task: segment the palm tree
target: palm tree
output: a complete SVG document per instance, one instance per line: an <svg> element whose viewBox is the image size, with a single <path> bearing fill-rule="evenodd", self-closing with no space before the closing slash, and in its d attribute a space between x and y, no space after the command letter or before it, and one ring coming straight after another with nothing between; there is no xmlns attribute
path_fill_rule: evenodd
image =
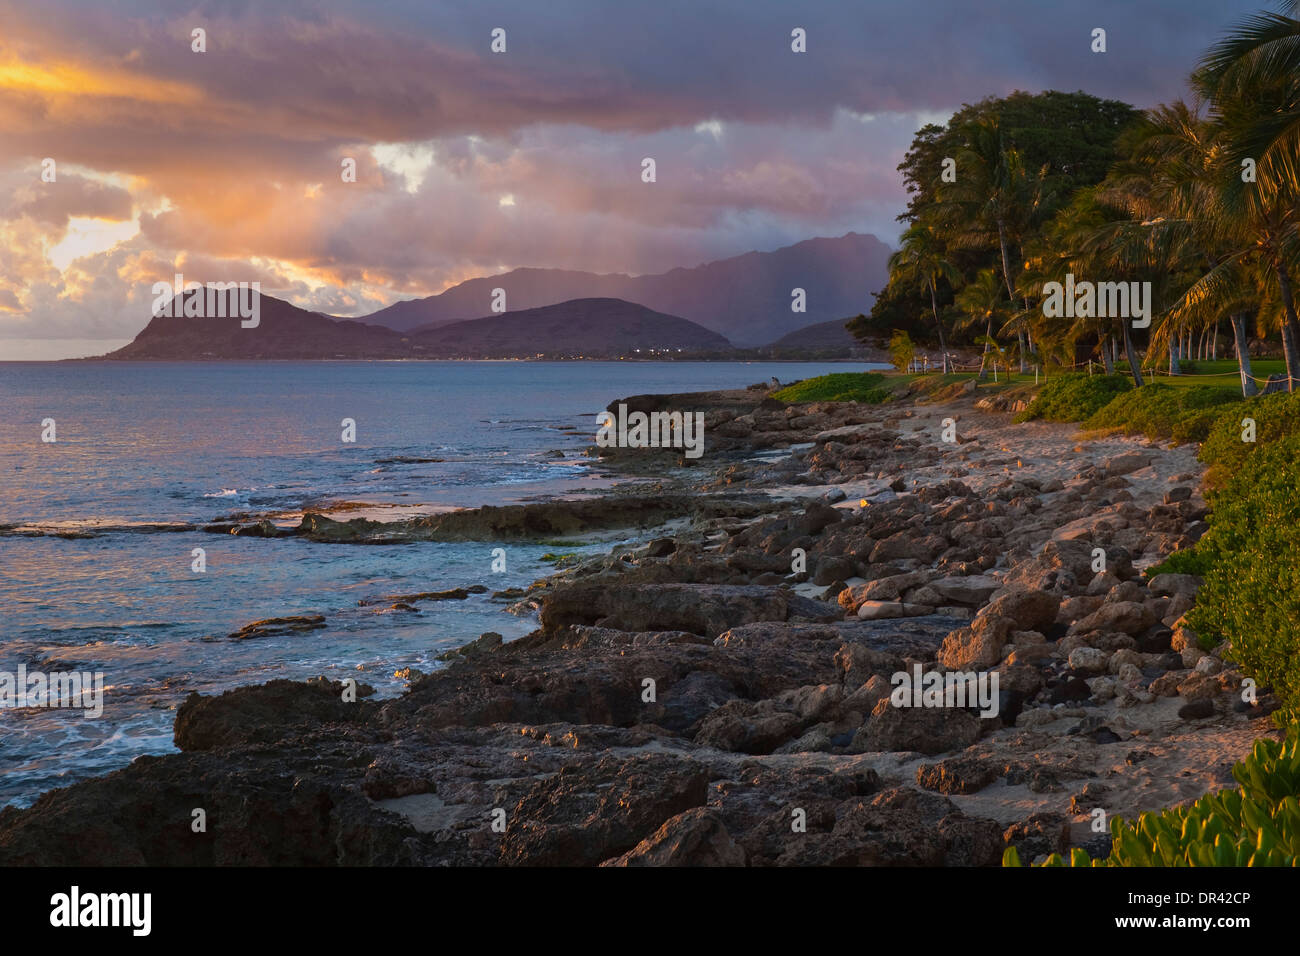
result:
<svg viewBox="0 0 1300 956"><path fill-rule="evenodd" d="M992 268L982 269L957 295L954 304L965 315L959 324L965 327L983 322L985 326L984 340L985 348L981 361L980 377L987 375L985 367L992 335L994 322L1003 322L1008 314L1008 306L1003 298L1000 280Z"/></svg>
<svg viewBox="0 0 1300 956"><path fill-rule="evenodd" d="M946 256L946 252L932 227L924 221L918 221L903 234L901 248L891 256L888 265L891 285L897 283L919 286L923 292L928 292L943 359L943 374L949 373L949 357L944 330L937 303L937 288L940 280L954 286L961 280L961 274Z"/></svg>
<svg viewBox="0 0 1300 956"><path fill-rule="evenodd" d="M1043 281L1062 282L1069 273L1079 276L1105 276L1113 280L1150 279L1155 271L1152 241L1142 222L1133 220L1131 209L1135 201L1133 185L1113 172L1102 184L1079 190L1048 226L1045 235L1045 245L1050 252L1036 268ZM1125 354L1135 385L1142 386L1141 363L1132 339L1130 322L1116 317L1077 317L1070 327L1057 333L1057 342L1095 336L1103 343L1116 334L1123 341Z"/></svg>
<svg viewBox="0 0 1300 956"><path fill-rule="evenodd" d="M1251 129L1238 131L1237 159L1251 157L1272 177L1294 184L1297 180L1297 159L1300 155L1300 0L1280 0L1281 13L1260 13L1244 19L1203 57L1197 80L1201 88L1215 100L1238 100L1262 89L1272 89L1276 94L1271 113Z"/></svg>
<svg viewBox="0 0 1300 956"><path fill-rule="evenodd" d="M1220 178L1224 186L1213 193L1207 213L1227 251L1202 281L1207 288L1238 289L1242 280L1236 273L1243 270L1276 285L1281 308L1280 319L1289 390L1294 390L1300 382L1300 325L1292 283L1300 260L1297 238L1297 197L1300 193L1295 184L1277 180L1273 175L1275 168L1258 167L1255 188L1237 189L1239 163L1235 162L1235 149L1225 150ZM1215 103L1227 140L1234 141L1239 130L1254 125L1254 118L1267 109L1257 100L1252 103Z"/></svg>
<svg viewBox="0 0 1300 956"><path fill-rule="evenodd" d="M1046 216L1050 205L1046 182L1046 167L1033 174L1027 170L1017 149L1007 142L996 117L983 117L965 128L966 147L958 151L956 182L943 184L936 192L936 210L941 220L952 228L954 245L985 248L995 245L1000 255L1002 280L1009 300L1015 302L1015 275L1012 267L1013 255L1025 238ZM985 374L982 361L981 378Z"/></svg>
<svg viewBox="0 0 1300 956"><path fill-rule="evenodd" d="M1300 375L1300 325L1292 282L1300 267L1297 236L1300 178L1297 168L1297 154L1300 150L1300 18L1300 0L1285 0L1283 14L1263 13L1248 18L1206 55L1193 81L1212 102L1212 111L1224 134L1222 188L1216 192L1215 213L1234 248L1233 261L1264 268L1276 285L1281 305L1282 340L1287 364L1288 390L1294 390ZM1253 181L1240 170L1249 163L1256 169Z"/></svg>

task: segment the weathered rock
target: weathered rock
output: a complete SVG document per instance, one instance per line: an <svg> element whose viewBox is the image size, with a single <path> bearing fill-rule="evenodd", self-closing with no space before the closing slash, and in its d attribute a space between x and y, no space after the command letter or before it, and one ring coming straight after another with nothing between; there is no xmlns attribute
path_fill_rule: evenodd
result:
<svg viewBox="0 0 1300 956"><path fill-rule="evenodd" d="M1108 477L1113 477L1127 475L1146 467L1150 465L1153 459L1149 453L1139 452L1131 452L1117 455L1107 460L1101 467L1102 472Z"/></svg>
<svg viewBox="0 0 1300 956"><path fill-rule="evenodd" d="M1060 605L1060 595L1034 588L1014 587L1005 587L995 594L989 605L981 612L981 616L1000 616L1010 621L1015 630L1029 630L1046 631L1055 621Z"/></svg>
<svg viewBox="0 0 1300 956"><path fill-rule="evenodd" d="M969 576L947 577L931 581L927 584L948 602L959 605L980 606L1002 586L998 579L988 575L971 575Z"/></svg>
<svg viewBox="0 0 1300 956"><path fill-rule="evenodd" d="M968 758L950 758L935 764L924 764L917 769L916 782L919 787L946 795L975 793L997 780L1000 774L999 767L989 762Z"/></svg>
<svg viewBox="0 0 1300 956"><path fill-rule="evenodd" d="M1182 595L1190 598L1194 598L1201 584L1201 578L1195 575L1166 573L1154 576L1148 583L1148 589L1154 594L1160 596L1167 596Z"/></svg>
<svg viewBox="0 0 1300 956"><path fill-rule="evenodd" d="M1037 813L1008 827L1003 836L1006 844L1016 847L1023 861L1030 862L1041 856L1065 852L1069 846L1069 820L1061 814L1047 813Z"/></svg>
<svg viewBox="0 0 1300 956"><path fill-rule="evenodd" d="M656 831L622 856L603 862L601 866L701 866L714 867L746 865L746 853L732 838L717 811L702 807L697 807L683 812L669 819Z"/></svg>
<svg viewBox="0 0 1300 956"><path fill-rule="evenodd" d="M855 614L864 602L898 601L906 590L925 584L934 576L931 572L923 571L892 575L851 587L840 593L837 600L840 606Z"/></svg>
<svg viewBox="0 0 1300 956"><path fill-rule="evenodd" d="M1178 712L1178 716L1183 719L1203 719L1215 715L1215 708L1212 700L1208 698L1198 698L1182 706Z"/></svg>
<svg viewBox="0 0 1300 956"><path fill-rule="evenodd" d="M438 660L447 661L477 656L491 652L501 645L503 641L503 636L495 632L485 632L478 638L460 647L450 650L438 655Z"/></svg>
<svg viewBox="0 0 1300 956"><path fill-rule="evenodd" d="M1080 647L1070 652L1067 663L1072 670L1086 674L1100 674L1106 672L1109 656L1105 651L1089 647Z"/></svg>
<svg viewBox="0 0 1300 956"><path fill-rule="evenodd" d="M283 617L260 620L244 626L240 630L229 635L230 639L237 640L275 636L280 636L308 631L326 627L325 616L317 614Z"/></svg>
<svg viewBox="0 0 1300 956"><path fill-rule="evenodd" d="M933 613L934 608L929 606L903 603L895 601L864 601L857 609L856 616L862 620L879 620L921 616Z"/></svg>
<svg viewBox="0 0 1300 956"><path fill-rule="evenodd" d="M1157 620L1152 611L1140 603L1129 601L1104 604L1096 611L1073 624L1070 629L1070 633L1074 634L1098 631L1116 631L1131 635L1141 634L1156 624Z"/></svg>
<svg viewBox="0 0 1300 956"><path fill-rule="evenodd" d="M501 840L501 862L507 865L551 866L593 865L635 849L639 843L660 828L670 818L706 802L709 774L701 764L665 755L651 755L628 761L610 757L601 759L592 768L564 767L557 774L535 784L506 815L507 829Z"/></svg>
<svg viewBox="0 0 1300 956"><path fill-rule="evenodd" d="M542 598L538 617L544 630L552 633L572 624L592 624L629 631L682 630L713 637L735 626L758 621L783 621L787 619L793 596L781 589L759 586L684 584L650 584L629 588L619 587L616 582L601 582L548 589Z"/></svg>
<svg viewBox="0 0 1300 956"><path fill-rule="evenodd" d="M932 755L963 749L976 741L982 732L981 718L965 709L946 707L896 707L886 698L877 703L870 718L854 737L851 747L855 752L888 752L911 751Z"/></svg>
<svg viewBox="0 0 1300 956"><path fill-rule="evenodd" d="M969 627L960 628L949 633L939 653L939 661L944 667L955 670L986 669L994 666L1002 659L1002 650L1013 627L1012 621L1004 617L979 615Z"/></svg>
<svg viewBox="0 0 1300 956"><path fill-rule="evenodd" d="M265 684L235 689L214 697L203 697L194 692L178 707L173 733L176 746L182 750L199 751L250 743L270 743L282 738L292 729L319 723L347 723L359 720L370 705L360 701L344 702L344 683L274 680ZM369 685L358 685L357 698L375 693Z"/></svg>

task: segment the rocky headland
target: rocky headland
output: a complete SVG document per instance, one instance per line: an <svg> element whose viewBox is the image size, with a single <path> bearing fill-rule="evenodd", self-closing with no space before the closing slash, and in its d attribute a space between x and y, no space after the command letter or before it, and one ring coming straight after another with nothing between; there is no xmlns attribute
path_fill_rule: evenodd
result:
<svg viewBox="0 0 1300 956"><path fill-rule="evenodd" d="M516 612L537 614L538 629L514 642L483 634L395 700L369 700L364 684L274 681L212 697L191 696L176 712L176 755L140 758L121 771L43 795L31 808L0 811L0 863L51 865L996 865L1009 844L1027 861L1077 844L1103 856L1110 841L1095 819L1158 809L1231 784L1230 768L1270 726L1271 698L1242 701L1242 675L1215 653L1202 651L1182 618L1197 598L1196 577L1141 572L1207 530L1196 450L1122 437L1081 437L1071 425L1020 423L970 389L879 404L787 405L759 389L620 399L637 410L704 410L707 454L693 463L671 449L606 450L605 463L635 479L597 498L481 509L389 522L305 515L296 529L261 520L208 527L215 533L298 535L346 545L418 540L516 540L634 528L644 543L580 562L516 595ZM919 666L925 671L998 674L996 715L974 706L894 707L891 677ZM309 641L315 620L245 627L291 627ZM404 598L457 599L448 591Z"/></svg>

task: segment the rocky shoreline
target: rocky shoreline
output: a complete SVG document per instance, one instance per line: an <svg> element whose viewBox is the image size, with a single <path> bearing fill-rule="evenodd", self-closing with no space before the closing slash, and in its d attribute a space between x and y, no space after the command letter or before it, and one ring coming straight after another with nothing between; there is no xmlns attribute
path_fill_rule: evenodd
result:
<svg viewBox="0 0 1300 956"><path fill-rule="evenodd" d="M1143 578L1140 570L1198 539L1207 526L1194 450L1127 438L1079 438L1071 425L1018 424L961 388L932 401L788 406L756 389L620 399L634 410L705 410L707 454L695 463L670 450L606 450L606 464L640 478L595 499L485 508L389 523L306 514L297 530L258 521L203 530L365 545L416 540L509 540L635 528L658 535L645 545L582 561L527 590L519 609L537 608L539 629L509 644L484 634L396 699L375 702L339 683L275 681L209 698L193 695L177 711L174 755L140 758L122 771L43 795L31 808L0 811L0 863L11 865L996 865L1009 844L1026 860L1079 845L1103 856L1110 838L1094 831L1095 814L1134 816L1231 784L1230 768L1258 736L1271 735L1271 698L1242 702L1240 672L1199 647L1183 620L1199 582L1186 574ZM996 716L968 707L896 707L890 701L893 674L923 672L997 674Z"/></svg>

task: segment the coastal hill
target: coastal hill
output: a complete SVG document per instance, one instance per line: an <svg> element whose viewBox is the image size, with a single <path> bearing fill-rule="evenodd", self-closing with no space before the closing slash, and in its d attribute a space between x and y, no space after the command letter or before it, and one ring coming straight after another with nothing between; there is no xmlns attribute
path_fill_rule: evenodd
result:
<svg viewBox="0 0 1300 956"><path fill-rule="evenodd" d="M154 316L131 343L103 357L111 359L130 360L278 359L282 360L402 358L410 354L409 338L391 329L350 320L335 319L320 313L304 310L282 300L261 294L259 324L254 328L243 328L235 307L234 295L226 299L225 317ZM181 313L180 302L173 299L173 311ZM179 300L196 293L185 293Z"/></svg>
<svg viewBox="0 0 1300 956"><path fill-rule="evenodd" d="M814 350L849 349L861 347L861 343L846 328L847 319L839 318L812 324L788 333L768 344L765 348L783 350Z"/></svg>
<svg viewBox="0 0 1300 956"><path fill-rule="evenodd" d="M641 350L730 350L732 346L725 337L688 320L616 298L584 298L548 306L448 324L412 333L412 343L426 354L448 357L481 358L529 357L539 353L583 355L619 355Z"/></svg>
<svg viewBox="0 0 1300 956"><path fill-rule="evenodd" d="M229 299L225 317L154 317L130 344L104 357L119 360L252 360L516 358L546 355L616 356L646 350L730 351L728 339L685 319L617 299L582 299L540 308L505 313L403 334L385 327L308 312L274 297L261 295L258 326L244 329Z"/></svg>
<svg viewBox="0 0 1300 956"><path fill-rule="evenodd" d="M494 288L504 289L509 310L527 310L580 298L609 297L639 303L647 308L688 319L722 335L740 347L762 345L809 324L838 319L870 310L875 293L887 285L890 248L873 236L850 232L839 238L814 238L770 252L752 252L690 268L677 268L661 274L634 276L522 267L500 275L467 280L435 296L400 302L364 317L364 321L403 331L481 317L488 313ZM791 311L793 288L806 291L806 312Z"/></svg>

